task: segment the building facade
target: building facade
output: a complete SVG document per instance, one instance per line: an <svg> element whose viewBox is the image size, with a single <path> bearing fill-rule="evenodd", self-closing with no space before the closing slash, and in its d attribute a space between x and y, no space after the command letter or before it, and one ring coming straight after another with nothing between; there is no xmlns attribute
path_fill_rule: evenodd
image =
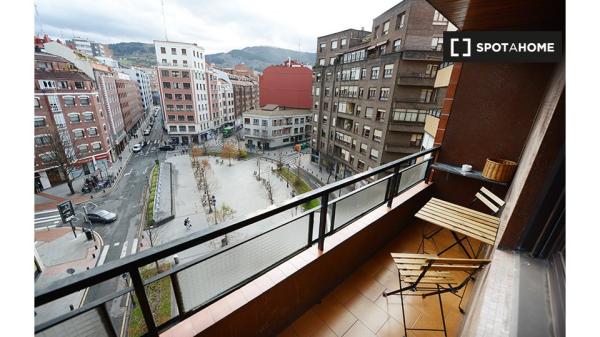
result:
<svg viewBox="0 0 600 337"><path fill-rule="evenodd" d="M442 33L448 29L448 21L427 2L420 0L406 0L386 11L373 20L372 32L359 31L351 29L319 37L317 43L317 63L314 70L313 97L313 134L311 144L313 161L335 170L338 176L348 176L402 157L420 150L423 140L425 118L429 111L437 108L433 84L442 56Z"/></svg>
<svg viewBox="0 0 600 337"><path fill-rule="evenodd" d="M263 107L245 112L243 114L244 139L248 148L267 150L280 147L297 144L304 141L308 138L307 133L310 126L310 119L311 111L308 109L293 109L270 104Z"/></svg>
<svg viewBox="0 0 600 337"><path fill-rule="evenodd" d="M110 165L110 145L107 122L100 101L98 89L93 79L77 69L74 64L61 57L41 52L35 52L34 100L34 124L35 144L34 177L37 189L43 189L65 182L69 174L73 177L83 174L88 174L97 170L106 170ZM76 167L73 171L67 172L61 169L61 157L67 158L69 166ZM56 154L60 149L65 155Z"/></svg>
<svg viewBox="0 0 600 337"><path fill-rule="evenodd" d="M210 126L213 132L218 132L223 126L233 126L235 119L234 99L233 86L228 74L216 68L209 67L206 74L207 76L210 118Z"/></svg>
<svg viewBox="0 0 600 337"><path fill-rule="evenodd" d="M140 96L137 83L127 75L122 73L117 73L117 77L115 80L116 90L118 94L120 106L123 118L124 129L127 134L132 136L140 127L143 114L143 107Z"/></svg>
<svg viewBox="0 0 600 337"><path fill-rule="evenodd" d="M230 80L233 86L234 98L235 125L241 127L242 123L242 114L247 111L255 109L259 107L259 86L258 77L253 75L252 70L243 65L237 65L233 68L220 69L227 73Z"/></svg>
<svg viewBox="0 0 600 337"><path fill-rule="evenodd" d="M138 89L143 108L145 114L149 113L153 105L152 95L150 83L150 80L147 74L143 69L135 67L130 68L122 68L119 70L130 76L131 80L138 82L137 83Z"/></svg>
<svg viewBox="0 0 600 337"><path fill-rule="evenodd" d="M107 66L95 64L94 71L97 85L99 89L100 97L108 124L109 128L109 137L111 145L111 157L114 162L124 149L127 143L126 132L117 89L116 74Z"/></svg>
<svg viewBox="0 0 600 337"><path fill-rule="evenodd" d="M165 124L169 137L173 140L184 144L197 143L208 138L210 121L204 49L196 44L166 41L154 41L156 57L158 66L157 70L158 80L160 87L160 97Z"/></svg>
<svg viewBox="0 0 600 337"><path fill-rule="evenodd" d="M311 91L312 81L312 70L307 66L294 61L287 60L284 64L266 67L259 79L260 95L259 103L261 107L270 104L301 109L310 109L312 105Z"/></svg>
<svg viewBox="0 0 600 337"><path fill-rule="evenodd" d="M87 55L91 56L95 56L104 57L105 55L104 46L101 44L84 38L76 37L71 40L66 41L67 46L73 49L75 49Z"/></svg>

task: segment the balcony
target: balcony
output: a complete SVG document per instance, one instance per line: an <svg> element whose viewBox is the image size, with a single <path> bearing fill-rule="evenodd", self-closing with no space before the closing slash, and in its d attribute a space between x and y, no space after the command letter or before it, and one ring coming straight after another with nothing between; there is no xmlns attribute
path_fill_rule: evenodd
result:
<svg viewBox="0 0 600 337"><path fill-rule="evenodd" d="M407 60L412 60L421 61L425 60L436 61L442 62L442 51L434 51L430 50L426 51L420 50L407 50L402 52L402 59Z"/></svg>
<svg viewBox="0 0 600 337"><path fill-rule="evenodd" d="M316 278L299 288L295 284L313 273L306 269L322 268L326 265L340 263L342 247L346 240L363 240L362 235L348 236L347 226L362 226L365 231L382 230L394 232L399 226L389 224L392 214L412 215L424 201L429 185L423 182L433 159L427 158L436 148L409 156L290 199L277 207L271 208L235 223L219 225L209 230L156 247L141 252L59 281L47 288L36 292L35 306L39 307L73 293L115 278L124 278L132 281L122 289L67 313L36 325L35 332L69 336L68 331L83 334L83 330L73 328L79 326L96 334L117 335L109 316L106 304L129 295L135 295L137 305L143 314L148 336L180 334L182 327L203 321L205 332L219 327L243 312L250 313L264 299L275 295L278 299L268 300L273 315L270 321L259 320L244 325L248 335L274 334L286 328L282 324L298 314L311 303L311 299L330 288L369 256L369 250L379 246L390 235L382 235L374 240L368 240L369 249L358 249L339 268L320 279ZM173 261L173 255L191 249L206 249L214 239L221 241L223 237L234 232L233 238L224 247L212 249L194 260L177 264L155 276L144 279L141 270L158 261ZM156 300L149 297L147 291L155 282L169 282L176 304L177 314L165 321L156 321L149 303ZM321 201L319 206L279 223L273 221L282 213L301 205L313 199ZM276 295L290 286L305 293L306 296L293 295L280 297ZM371 217L384 217L389 212L388 219L378 224Z"/></svg>
<svg viewBox="0 0 600 337"><path fill-rule="evenodd" d="M429 77L424 74L416 73L410 73L406 74L399 74L396 83L397 85L406 86L432 87L433 87L435 81L435 77Z"/></svg>

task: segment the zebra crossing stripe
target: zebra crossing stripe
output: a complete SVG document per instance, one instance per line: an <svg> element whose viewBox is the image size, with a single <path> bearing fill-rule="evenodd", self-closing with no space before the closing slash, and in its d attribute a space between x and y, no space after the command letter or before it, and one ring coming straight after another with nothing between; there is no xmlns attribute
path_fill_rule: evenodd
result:
<svg viewBox="0 0 600 337"><path fill-rule="evenodd" d="M109 245L105 245L103 250L99 259L98 262L97 266L102 266L106 258L108 251L110 247Z"/></svg>
<svg viewBox="0 0 600 337"><path fill-rule="evenodd" d="M136 238L133 240L133 244L131 250L131 255L135 254L137 250L138 240L138 238Z"/></svg>
<svg viewBox="0 0 600 337"><path fill-rule="evenodd" d="M127 249L128 243L129 242L125 241L122 247L121 253L120 255L120 259L121 259L126 256L127 252Z"/></svg>

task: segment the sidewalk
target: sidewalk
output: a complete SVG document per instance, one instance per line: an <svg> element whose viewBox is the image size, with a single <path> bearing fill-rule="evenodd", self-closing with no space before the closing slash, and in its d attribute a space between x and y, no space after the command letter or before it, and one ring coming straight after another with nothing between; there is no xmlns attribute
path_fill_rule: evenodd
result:
<svg viewBox="0 0 600 337"><path fill-rule="evenodd" d="M58 280L63 279L86 270L95 266L98 256L99 250L95 250L95 245L100 248L101 244L100 237L96 235L96 241L87 241L85 234L80 229L76 229L77 238L75 238L70 227L63 227L53 229L35 232L35 246L44 269L35 282L35 289L43 289ZM83 300L87 290L83 290L36 308L35 324L46 321L59 315L70 311L71 304L75 309L79 307Z"/></svg>
<svg viewBox="0 0 600 337"><path fill-rule="evenodd" d="M117 185L122 175L123 169L129 160L133 153L130 149L137 143L136 138L131 138L121 154L121 158L114 162L107 170L109 174L113 174L116 178L115 183L104 192L88 193L85 194L81 192L85 179L83 175L73 181L73 188L76 192L72 195L66 182L62 184L48 188L34 195L35 208L35 212L38 212L51 209L55 209L56 205L67 200L71 200L73 204L79 204L85 202L109 192ZM142 125L137 132L138 139L142 139L141 133L143 129ZM101 171L102 176L106 175L106 171Z"/></svg>

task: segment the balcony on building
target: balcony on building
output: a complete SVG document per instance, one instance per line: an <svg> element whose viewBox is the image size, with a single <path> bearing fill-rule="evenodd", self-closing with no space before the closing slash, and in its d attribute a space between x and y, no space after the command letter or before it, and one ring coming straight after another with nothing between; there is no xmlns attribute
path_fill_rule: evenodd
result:
<svg viewBox="0 0 600 337"><path fill-rule="evenodd" d="M404 332L399 297L382 297L383 291L398 288L398 277L390 252L416 253L422 230L433 227L413 216L433 197L485 212L481 205L470 205L475 193L483 186L504 200L497 239L484 253L492 262L468 286L461 314L453 294L443 294L448 336L564 336L564 168L564 139L565 93L564 64L540 64L536 65L463 63L454 65L436 132L435 146L308 192L233 223L226 223L67 278L36 292L35 303L37 307L110 279L125 277L132 281L120 291L45 322L36 322L36 336L71 336L83 334L116 336L121 328L111 321L106 304L130 294L135 295L137 309L143 313L147 336L402 336ZM459 28L467 30L532 28L563 29L560 9L540 1L534 5L511 2L512 6L498 7L486 2L472 2L459 8L443 0L428 0L432 5ZM519 163L513 178L505 185L436 169L434 164L460 165L471 164L474 171L481 171L488 157L506 158ZM412 298L406 307L406 326L417 327L442 326L435 298ZM162 280L169 283L174 304L171 316L158 321L146 292L149 286ZM173 255L217 242L230 233L250 233L201 255L197 259L176 263ZM172 267L153 277L143 280L139 270L156 261L169 261ZM432 241L426 241L428 251L450 244L451 233L444 231ZM288 211L315 199L320 205L291 217ZM456 246L442 256L465 258L464 252ZM486 11L493 12L497 20L483 20L477 16ZM418 336L441 336L439 332L421 331ZM522 14L530 11L547 15L534 17ZM497 85L496 78L503 78L503 85Z"/></svg>
<svg viewBox="0 0 600 337"><path fill-rule="evenodd" d="M429 87L433 86L435 81L435 77L427 76L421 73L399 73L396 81L397 85L406 86L410 86Z"/></svg>

